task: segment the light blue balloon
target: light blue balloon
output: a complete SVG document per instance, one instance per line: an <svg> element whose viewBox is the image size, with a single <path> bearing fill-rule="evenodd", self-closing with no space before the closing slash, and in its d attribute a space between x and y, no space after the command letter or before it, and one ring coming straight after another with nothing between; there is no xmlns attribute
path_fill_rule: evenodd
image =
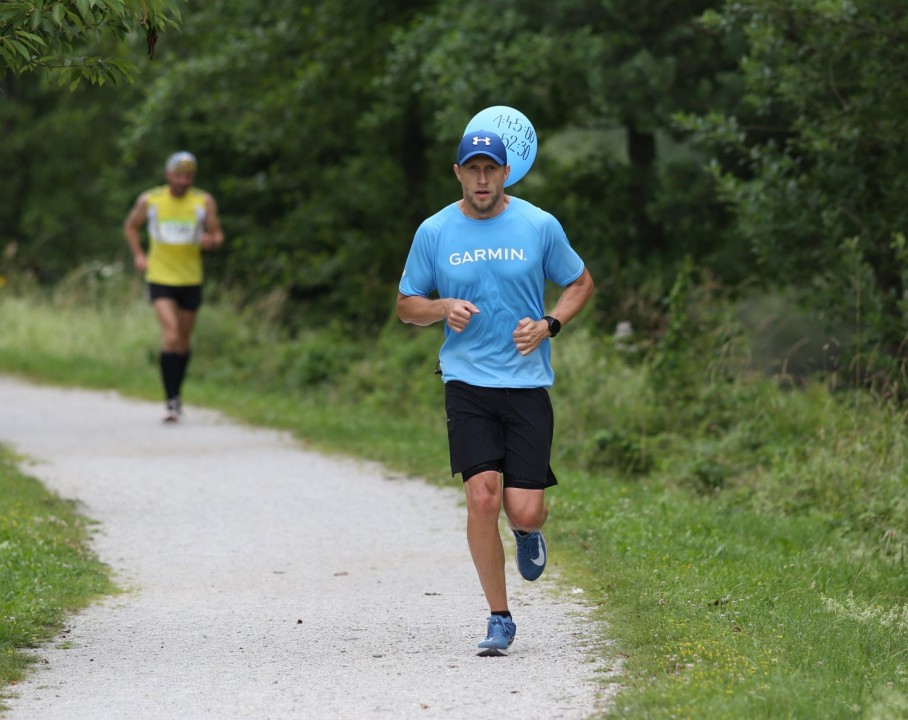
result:
<svg viewBox="0 0 908 720"><path fill-rule="evenodd" d="M499 135L507 148L508 162L511 168L510 176L503 186L507 187L516 183L524 177L534 163L537 152L537 137L533 125L525 115L516 109L506 106L493 106L483 110L474 116L465 129L463 134L479 130L487 130Z"/></svg>

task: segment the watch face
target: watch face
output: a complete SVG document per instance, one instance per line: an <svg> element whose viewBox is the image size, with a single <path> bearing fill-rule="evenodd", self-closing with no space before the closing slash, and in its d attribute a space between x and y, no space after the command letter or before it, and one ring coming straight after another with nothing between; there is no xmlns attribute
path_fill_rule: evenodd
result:
<svg viewBox="0 0 908 720"><path fill-rule="evenodd" d="M553 337L560 331L561 327L561 323L555 318L549 316L545 316L549 326L550 336Z"/></svg>

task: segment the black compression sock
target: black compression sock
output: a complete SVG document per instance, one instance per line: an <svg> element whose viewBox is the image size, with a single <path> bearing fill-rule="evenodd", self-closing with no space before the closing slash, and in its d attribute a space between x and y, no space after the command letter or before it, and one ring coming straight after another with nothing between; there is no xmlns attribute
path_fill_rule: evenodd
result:
<svg viewBox="0 0 908 720"><path fill-rule="evenodd" d="M508 611L494 611L490 613L493 616L497 616L505 618L511 618L511 613Z"/></svg>
<svg viewBox="0 0 908 720"><path fill-rule="evenodd" d="M185 378L192 351L188 351L184 354L177 354L179 365L179 371L176 379L177 381L177 395L181 395L182 384Z"/></svg>
<svg viewBox="0 0 908 720"><path fill-rule="evenodd" d="M180 393L181 373L181 367L183 363L181 356L177 353L161 351L160 356L160 366L166 399L170 399L178 397Z"/></svg>

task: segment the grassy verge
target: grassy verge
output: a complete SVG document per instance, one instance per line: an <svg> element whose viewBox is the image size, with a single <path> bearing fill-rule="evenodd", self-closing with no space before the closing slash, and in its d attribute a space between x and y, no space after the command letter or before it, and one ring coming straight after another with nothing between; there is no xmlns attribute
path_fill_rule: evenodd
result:
<svg viewBox="0 0 908 720"><path fill-rule="evenodd" d="M23 474L17 467L18 458L0 447L0 687L20 680L33 657L21 651L52 638L63 626L67 613L85 606L100 595L114 590L106 567L87 549L88 522L74 510L72 504L51 494L35 479Z"/></svg>
<svg viewBox="0 0 908 720"><path fill-rule="evenodd" d="M625 356L580 322L558 339L554 401L558 418L557 463L561 485L551 493L552 516L547 528L555 564L609 623L610 651L623 656L625 674L612 716L634 718L902 718L908 716L908 537L908 433L900 413L863 395L834 394L821 384L791 393L766 380L724 376L693 339L660 365ZM202 312L186 398L189 403L215 407L245 421L290 430L317 447L359 455L438 482L448 482L440 387L432 372L439 333L390 323L376 340L349 338L339 328L285 339L251 308L249 317L225 304L210 303ZM4 298L0 310L12 320L0 340L0 368L55 382L114 388L144 397L159 396L155 351L158 333L149 309L140 302L67 303Z"/></svg>
<svg viewBox="0 0 908 720"><path fill-rule="evenodd" d="M757 513L734 499L699 498L646 483L603 484L601 478L575 476L552 503L556 518L551 545L571 554L570 564L583 578L583 585L619 638L629 677L614 716L634 718L905 718L905 652L908 627L904 601L904 571L878 567L836 531L826 518L817 516L781 517Z"/></svg>

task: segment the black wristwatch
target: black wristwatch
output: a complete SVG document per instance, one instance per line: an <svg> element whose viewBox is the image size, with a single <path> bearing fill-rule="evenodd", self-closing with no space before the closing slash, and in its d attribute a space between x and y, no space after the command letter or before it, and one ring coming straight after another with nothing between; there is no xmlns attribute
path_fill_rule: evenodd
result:
<svg viewBox="0 0 908 720"><path fill-rule="evenodd" d="M551 316L546 315L542 318L548 322L549 328L550 337L554 337L560 332L561 328L561 322L557 319Z"/></svg>

